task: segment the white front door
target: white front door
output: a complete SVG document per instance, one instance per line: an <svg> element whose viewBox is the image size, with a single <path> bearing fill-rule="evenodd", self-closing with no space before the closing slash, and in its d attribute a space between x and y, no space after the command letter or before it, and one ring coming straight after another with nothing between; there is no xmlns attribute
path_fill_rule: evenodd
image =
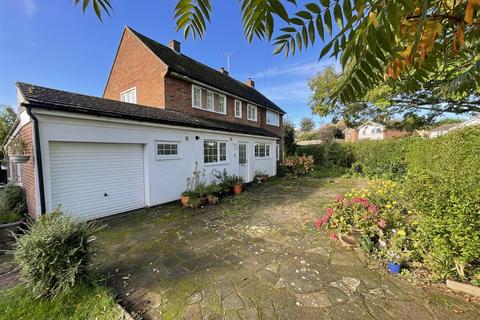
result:
<svg viewBox="0 0 480 320"><path fill-rule="evenodd" d="M242 143L241 141L238 146L238 153L239 171L239 175L243 178L245 182L249 182L249 169L248 156L248 152L247 143Z"/></svg>

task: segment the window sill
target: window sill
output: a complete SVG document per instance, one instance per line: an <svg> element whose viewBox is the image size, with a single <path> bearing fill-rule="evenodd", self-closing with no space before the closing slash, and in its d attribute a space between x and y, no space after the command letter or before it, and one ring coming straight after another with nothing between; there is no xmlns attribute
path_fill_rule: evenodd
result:
<svg viewBox="0 0 480 320"><path fill-rule="evenodd" d="M272 159L272 156L268 156L270 157L256 157L253 159L258 160L265 160Z"/></svg>
<svg viewBox="0 0 480 320"><path fill-rule="evenodd" d="M173 160L179 160L183 158L179 156L174 156L176 157L156 157L155 160L158 161Z"/></svg>
<svg viewBox="0 0 480 320"><path fill-rule="evenodd" d="M249 119L247 118L248 121L255 122L259 122L255 119Z"/></svg>
<svg viewBox="0 0 480 320"><path fill-rule="evenodd" d="M265 123L269 126L278 127L280 127L280 125L274 124Z"/></svg>
<svg viewBox="0 0 480 320"><path fill-rule="evenodd" d="M197 106L191 106L195 109L201 110L207 112L215 113L217 114L226 115L226 111L224 112L220 112L212 110L205 109Z"/></svg>
<svg viewBox="0 0 480 320"><path fill-rule="evenodd" d="M209 163L204 163L204 166L208 167L213 166L220 166L227 165L230 163L226 161L227 162L223 162Z"/></svg>

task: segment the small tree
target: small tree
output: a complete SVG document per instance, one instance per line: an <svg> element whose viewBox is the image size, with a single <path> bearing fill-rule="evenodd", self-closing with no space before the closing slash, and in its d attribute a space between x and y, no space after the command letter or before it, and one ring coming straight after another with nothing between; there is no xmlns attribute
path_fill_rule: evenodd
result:
<svg viewBox="0 0 480 320"><path fill-rule="evenodd" d="M304 132L307 131L311 131L315 128L315 124L314 119L305 117L301 119L300 124L300 131Z"/></svg>
<svg viewBox="0 0 480 320"><path fill-rule="evenodd" d="M291 155L295 154L296 149L295 136L295 126L292 121L288 120L289 119L284 119L283 123L284 133L284 143L285 151L286 155Z"/></svg>

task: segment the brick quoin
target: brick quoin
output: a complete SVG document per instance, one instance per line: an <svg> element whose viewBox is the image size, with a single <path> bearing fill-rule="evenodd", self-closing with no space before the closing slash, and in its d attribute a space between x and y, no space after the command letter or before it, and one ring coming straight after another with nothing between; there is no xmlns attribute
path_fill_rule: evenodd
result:
<svg viewBox="0 0 480 320"><path fill-rule="evenodd" d="M119 47L104 93L104 98L120 100L120 93L136 86L137 94L137 104L168 109L191 114L199 117L243 124L256 127L261 127L283 137L283 116L280 117L280 127L266 125L266 109L257 106L257 122L247 120L247 102L242 100L242 118L234 118L234 97L227 94L227 115L192 108L192 83L173 76L167 73L166 65L142 43L130 29L125 28Z"/></svg>
<svg viewBox="0 0 480 320"><path fill-rule="evenodd" d="M34 218L36 217L36 193L35 186L36 182L35 175L35 161L33 143L33 126L31 122L22 127L14 138L19 138L26 142L28 146L28 153L30 156L28 162L21 164L21 183L26 195L26 200L28 208L28 212L31 217ZM13 169L12 176L17 176L16 165L13 165Z"/></svg>

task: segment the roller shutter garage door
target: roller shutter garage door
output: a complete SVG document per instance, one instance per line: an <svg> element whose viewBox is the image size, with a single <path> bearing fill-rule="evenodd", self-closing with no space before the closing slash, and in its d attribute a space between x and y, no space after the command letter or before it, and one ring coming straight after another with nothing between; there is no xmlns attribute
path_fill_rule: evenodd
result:
<svg viewBox="0 0 480 320"><path fill-rule="evenodd" d="M72 142L49 142L51 189L51 196L53 209L60 205L63 211L77 218L90 219L102 217L145 207L144 190L144 165L143 146L139 144L84 143Z"/></svg>

